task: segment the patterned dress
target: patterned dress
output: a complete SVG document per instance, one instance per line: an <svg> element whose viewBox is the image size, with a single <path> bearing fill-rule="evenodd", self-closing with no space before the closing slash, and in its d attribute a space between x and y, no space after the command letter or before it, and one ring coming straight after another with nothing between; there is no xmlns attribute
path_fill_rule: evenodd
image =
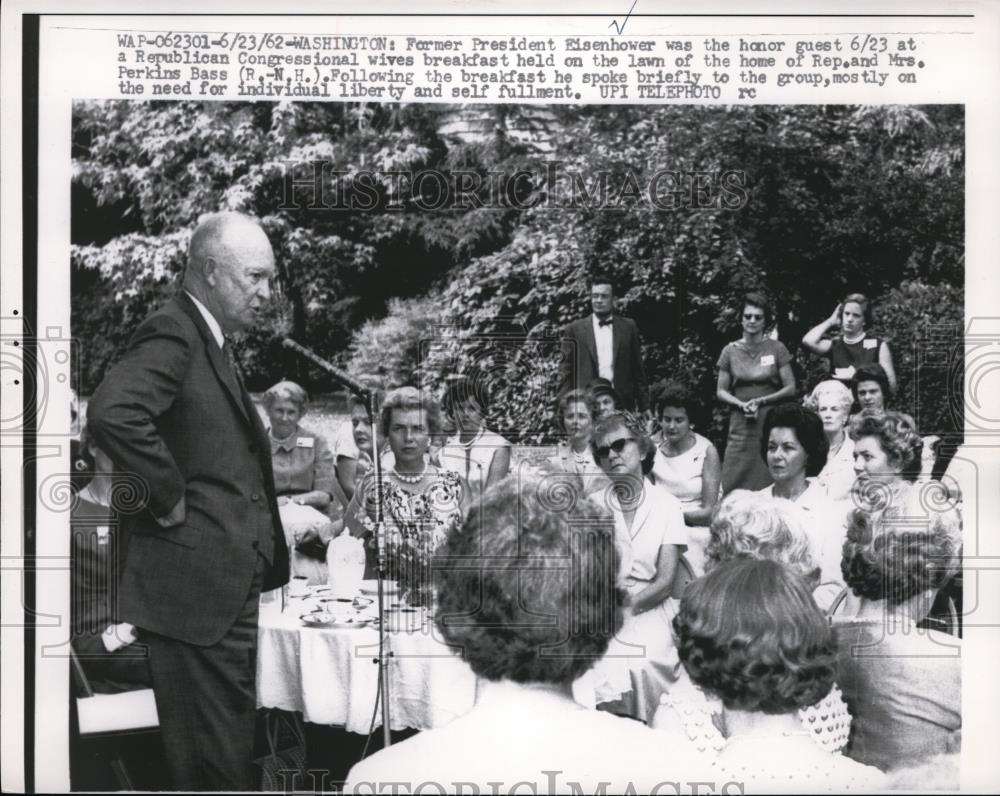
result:
<svg viewBox="0 0 1000 796"><path fill-rule="evenodd" d="M463 480L457 474L449 471L441 471L422 493L409 492L390 478L384 480L384 515L386 530L387 571L390 578L398 580L401 589L411 604L427 604L432 584L431 557L446 539L448 534L460 526L462 521ZM366 513L362 520L364 527L370 531L369 549L376 550L375 523Z"/></svg>

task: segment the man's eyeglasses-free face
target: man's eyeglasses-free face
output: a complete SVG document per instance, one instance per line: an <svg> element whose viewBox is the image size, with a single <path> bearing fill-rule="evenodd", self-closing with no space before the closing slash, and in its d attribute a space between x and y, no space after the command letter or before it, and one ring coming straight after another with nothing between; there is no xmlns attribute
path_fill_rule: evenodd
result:
<svg viewBox="0 0 1000 796"><path fill-rule="evenodd" d="M628 442L635 441L631 438L625 437L614 441L608 445L603 446L596 448L596 455L598 459L604 459L608 457L612 451L619 454L623 452Z"/></svg>

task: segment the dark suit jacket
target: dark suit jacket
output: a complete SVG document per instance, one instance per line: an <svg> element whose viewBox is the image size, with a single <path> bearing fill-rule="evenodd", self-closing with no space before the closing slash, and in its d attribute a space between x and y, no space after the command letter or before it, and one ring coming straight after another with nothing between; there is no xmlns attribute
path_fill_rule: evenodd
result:
<svg viewBox="0 0 1000 796"><path fill-rule="evenodd" d="M612 323L613 337L614 387L621 396L625 409L645 411L649 404L647 382L641 354L641 342L637 326L633 320L615 315ZM593 328L593 315L589 316L566 325L563 335L562 380L560 390L560 395L572 389L585 389L595 379L599 377L596 344Z"/></svg>
<svg viewBox="0 0 1000 796"><path fill-rule="evenodd" d="M269 445L262 423L194 303L183 293L149 316L138 329L121 361L108 373L88 405L88 423L95 440L121 471L134 475L140 485L140 510L120 517L125 554L119 596L119 619L156 633L196 645L214 645L233 626L250 590L261 539L273 538L273 554L263 587L266 591L288 581L288 556L275 497ZM183 495L186 503L186 517L182 524L163 529L153 518L165 516Z"/></svg>

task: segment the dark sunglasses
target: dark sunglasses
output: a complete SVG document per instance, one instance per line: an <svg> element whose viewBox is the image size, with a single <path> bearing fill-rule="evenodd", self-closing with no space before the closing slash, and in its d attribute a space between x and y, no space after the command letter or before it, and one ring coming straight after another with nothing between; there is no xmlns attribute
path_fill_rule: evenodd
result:
<svg viewBox="0 0 1000 796"><path fill-rule="evenodd" d="M619 454L623 452L627 443L635 440L627 437L619 439L608 445L596 448L596 457L599 459L603 459L608 457L612 451Z"/></svg>
<svg viewBox="0 0 1000 796"><path fill-rule="evenodd" d="M761 320L764 318L764 314L743 313L743 320Z"/></svg>

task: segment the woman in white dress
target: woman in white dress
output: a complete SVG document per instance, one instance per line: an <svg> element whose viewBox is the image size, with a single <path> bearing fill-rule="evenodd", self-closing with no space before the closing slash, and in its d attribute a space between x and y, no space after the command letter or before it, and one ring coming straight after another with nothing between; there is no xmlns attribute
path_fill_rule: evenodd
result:
<svg viewBox="0 0 1000 796"><path fill-rule="evenodd" d="M607 481L601 469L594 459L590 444L593 425L593 416L586 392L582 390L573 390L566 393L559 401L560 413L566 438L557 444L555 455L551 456L547 461L562 472L577 476L582 490L587 494L606 487Z"/></svg>
<svg viewBox="0 0 1000 796"><path fill-rule="evenodd" d="M688 531L686 558L697 576L704 572L705 550L709 535L708 528L720 494L721 472L721 461L715 446L706 438L694 431L692 421L698 405L693 396L678 384L667 383L653 398L653 411L661 427L652 469L652 480L655 485L664 488L680 501Z"/></svg>
<svg viewBox="0 0 1000 796"><path fill-rule="evenodd" d="M640 418L627 413L613 413L595 424L592 444L595 458L611 482L603 497L614 515L617 541L621 554L620 582L627 594L624 626L613 641L605 658L595 669L611 683L621 683L622 661L628 669L628 690L615 700L605 691L605 709L649 722L655 711L660 696L676 678L676 655L670 634L670 621L676 609L676 601L670 597L680 555L688 538L680 502L665 490L655 488L647 478L655 453L655 446L645 432Z"/></svg>
<svg viewBox="0 0 1000 796"><path fill-rule="evenodd" d="M879 770L822 749L803 726L798 711L823 699L832 689L837 663L836 641L828 622L813 600L806 582L789 568L771 561L740 558L722 563L687 588L674 622L679 658L692 682L722 702L722 718L728 736L716 760L720 768L743 785L744 792L867 792L884 786L884 776Z"/></svg>
<svg viewBox="0 0 1000 796"><path fill-rule="evenodd" d="M489 406L486 391L479 382L465 377L456 379L447 387L442 403L442 408L455 427L456 433L448 439L437 454L438 462L442 469L456 473L467 483L474 496L481 495L489 486L502 480L509 471L511 459L511 444L501 436L487 428L485 421Z"/></svg>
<svg viewBox="0 0 1000 796"><path fill-rule="evenodd" d="M816 477L817 482L826 489L828 497L835 502L848 500L855 480L854 465L854 444L847 433L847 427L853 402L851 391L840 381L831 379L819 383L804 401L805 406L817 413L821 420L828 445L827 462Z"/></svg>
<svg viewBox="0 0 1000 796"><path fill-rule="evenodd" d="M758 492L767 496L791 500L806 516L806 527L814 546L814 555L821 569L821 583L830 585L823 593L821 604L825 609L844 586L840 568L840 553L846 534L846 520L847 506L831 502L825 489L815 478L825 465L828 446L822 422L815 412L796 403L788 402L775 407L764 421L760 452L774 483Z"/></svg>

